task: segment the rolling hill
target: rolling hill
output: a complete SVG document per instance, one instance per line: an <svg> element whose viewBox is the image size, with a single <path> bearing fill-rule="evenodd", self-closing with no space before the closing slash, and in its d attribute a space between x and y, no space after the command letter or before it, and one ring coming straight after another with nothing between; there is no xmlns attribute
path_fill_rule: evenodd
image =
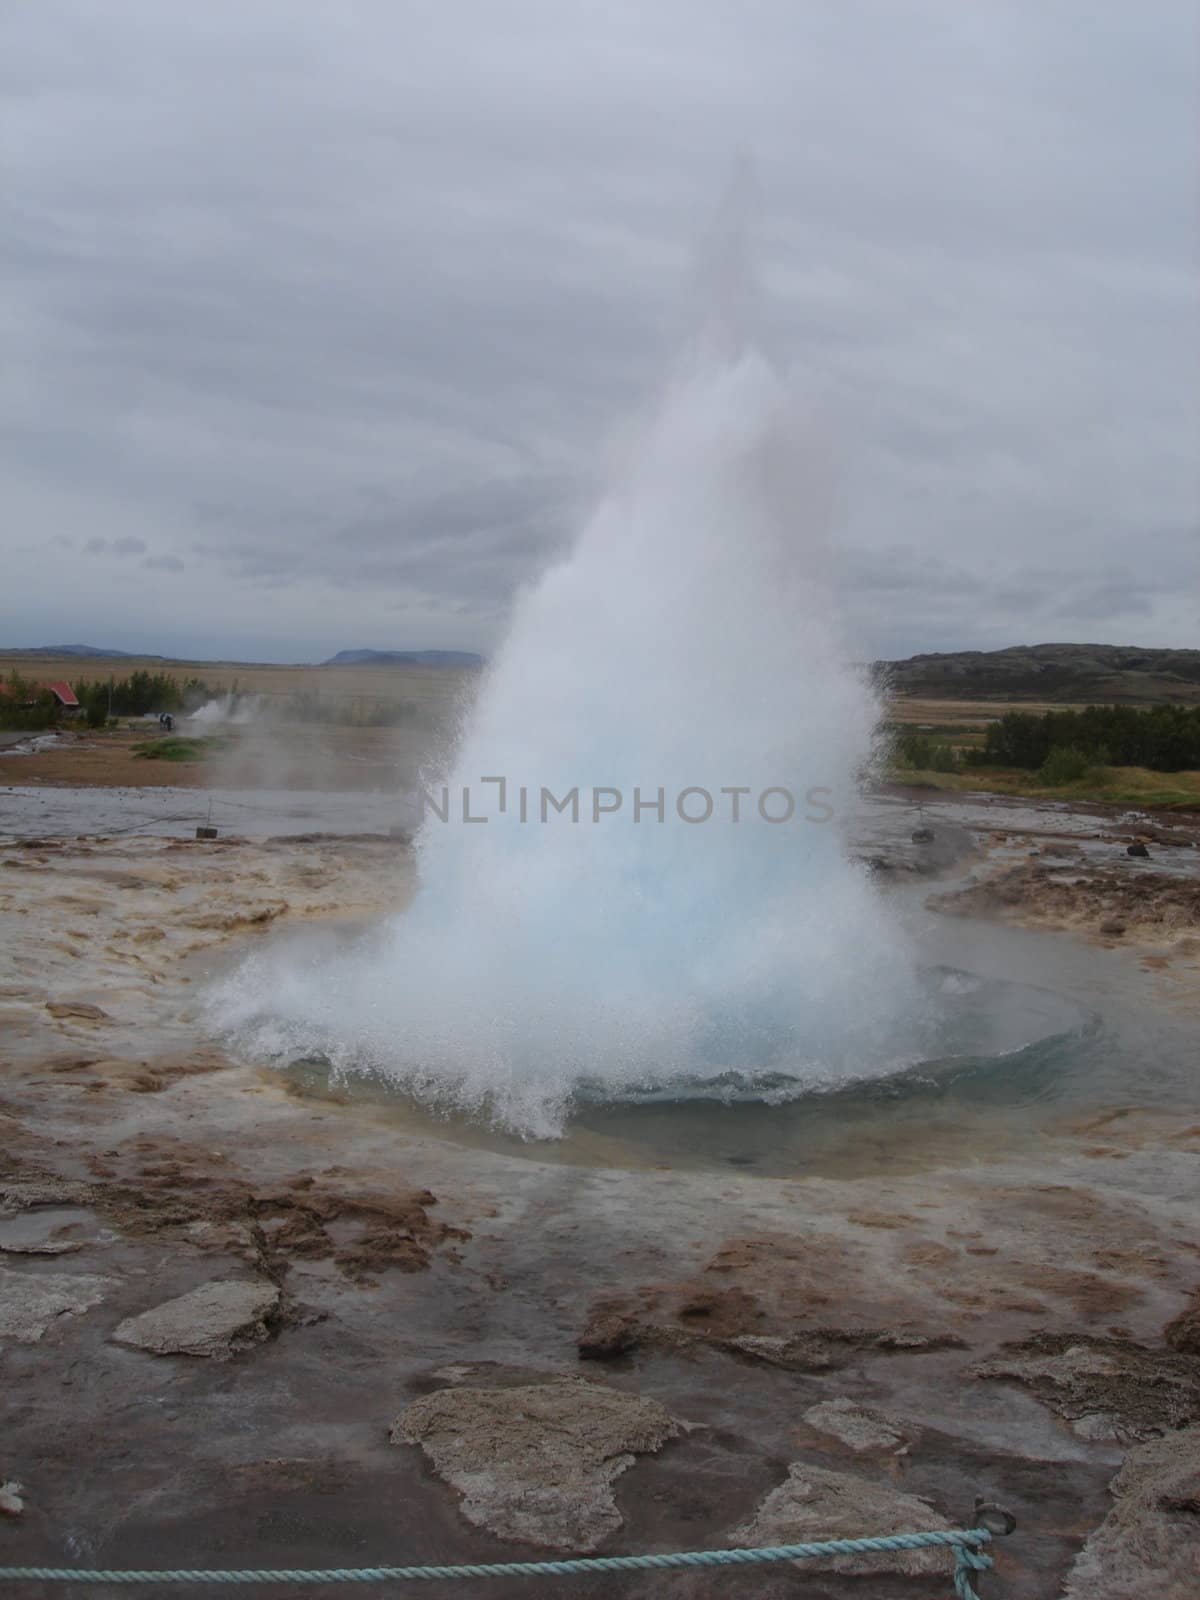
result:
<svg viewBox="0 0 1200 1600"><path fill-rule="evenodd" d="M1093 644L1043 644L988 651L919 654L905 660L874 662L873 673L891 694L938 698L1057 701L1068 703L1200 703L1200 649L1175 649Z"/></svg>
<svg viewBox="0 0 1200 1600"><path fill-rule="evenodd" d="M365 649L341 650L321 666L385 666L389 665L447 667L483 667L483 657L473 652L449 650L384 651Z"/></svg>
<svg viewBox="0 0 1200 1600"><path fill-rule="evenodd" d="M24 657L79 658L133 659L128 652L80 644L59 645L0 650L0 657L19 655Z"/></svg>

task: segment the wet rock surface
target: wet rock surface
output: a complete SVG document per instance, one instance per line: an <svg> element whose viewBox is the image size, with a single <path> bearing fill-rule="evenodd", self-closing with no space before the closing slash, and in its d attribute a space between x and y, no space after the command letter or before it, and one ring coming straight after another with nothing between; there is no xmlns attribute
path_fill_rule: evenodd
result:
<svg viewBox="0 0 1200 1600"><path fill-rule="evenodd" d="M64 1082L83 1086L90 1092L113 1090L137 1093L158 1093L180 1080L196 1074L229 1070L230 1062L220 1051L201 1047L175 1056L161 1055L152 1060L74 1051L51 1057L45 1064L46 1070L63 1077Z"/></svg>
<svg viewBox="0 0 1200 1600"><path fill-rule="evenodd" d="M593 1309L577 1341L577 1348L580 1359L598 1361L611 1360L630 1353L643 1341L645 1329L634 1311L603 1302L599 1307Z"/></svg>
<svg viewBox="0 0 1200 1600"><path fill-rule="evenodd" d="M657 1451L682 1428L659 1403L577 1379L514 1387L453 1387L425 1396L409 1407L392 1428L392 1442L420 1445L438 1474L462 1494L462 1515L502 1537L562 1550L590 1551L622 1524L611 1489L615 1479L634 1465L636 1455Z"/></svg>
<svg viewBox="0 0 1200 1600"><path fill-rule="evenodd" d="M371 917L400 903L412 873L395 844L317 838L260 844L224 837L212 849L189 840L38 840L0 880L0 1238L5 1272L63 1295L72 1279L101 1280L104 1290L44 1304L28 1339L0 1336L5 1478L26 1484L24 1515L5 1519L6 1560L139 1566L537 1559L547 1530L614 1550L705 1548L752 1524L772 1494L797 1517L822 1505L822 1472L879 1492L900 1494L960 1525L977 1491L1008 1505L1021 1520L990 1581L1005 1600L1048 1600L1114 1505L1107 1488L1135 1431L1168 1428L1181 1410L1048 1382L980 1381L973 1367L1027 1357L1033 1335L1066 1339L1062 1351L1099 1338L1146 1355L1146 1387L1167 1361L1195 1365L1181 1290L1197 1281L1190 1171L1200 1144L1194 1112L1132 1101L1065 1107L1045 1138L1014 1122L959 1140L949 1100L928 1106L952 1131L899 1167L894 1122L855 1140L855 1166L800 1161L774 1178L746 1168L701 1171L598 1141L592 1167L555 1164L556 1151L508 1153L340 1096L296 1095L275 1073L231 1060L205 1038L196 1000L209 966L306 917ZM502 1534L462 1513L473 1488L453 1487L422 1448L389 1444L388 1420L454 1392L541 1389L566 1382L564 1369L592 1377L569 1391L616 1395L624 1410L598 1447L551 1429L578 1457L547 1503L509 1488L486 1502L510 1521ZM278 1291L282 1329L232 1362L146 1354L112 1340L118 1327L211 1284L250 1278ZM761 1568L727 1574L627 1574L621 1600L708 1600L714 1595L862 1600L865 1572L857 1561L841 1572ZM935 1575L870 1574L870 1600L949 1599L947 1555ZM45 1003L75 996L112 1020L52 1014ZM471 1473L431 1415L429 1438L467 1481ZM612 1579L572 1580L581 1600L610 1600ZM490 1600L529 1600L527 1581L489 1585ZM638 1446L676 1419L689 1425L658 1448ZM1188 971L1184 936L1172 946L1173 974ZM1121 947L1085 956L1138 967ZM924 893L902 872L883 892ZM1049 1398L1061 1389L1081 1413L1067 1417ZM497 1461L518 1422L493 1431Z"/></svg>
<svg viewBox="0 0 1200 1600"><path fill-rule="evenodd" d="M70 1179L55 1177L43 1174L37 1176L19 1175L15 1171L0 1178L0 1217L10 1216L38 1208L89 1202L92 1192L88 1184Z"/></svg>
<svg viewBox="0 0 1200 1600"><path fill-rule="evenodd" d="M1089 1540L1066 1581L1065 1600L1193 1600L1200 1591L1200 1427L1193 1426L1142 1444L1130 1452L1112 1484L1114 1508Z"/></svg>
<svg viewBox="0 0 1200 1600"><path fill-rule="evenodd" d="M280 1311L280 1291L275 1284L245 1280L217 1280L121 1322L112 1334L113 1342L159 1355L186 1355L224 1360L267 1339Z"/></svg>
<svg viewBox="0 0 1200 1600"><path fill-rule="evenodd" d="M298 1261L331 1260L347 1277L367 1284L389 1269L412 1272L426 1270L435 1251L467 1238L466 1232L430 1215L438 1200L429 1190L408 1188L392 1174L355 1173L337 1166L295 1175L278 1184L256 1182L234 1167L222 1153L172 1138L142 1138L127 1149L102 1153L89 1163L95 1178L91 1191L95 1206L123 1232L183 1238L200 1249L234 1253L272 1278L281 1278Z"/></svg>
<svg viewBox="0 0 1200 1600"><path fill-rule="evenodd" d="M803 1413L803 1421L819 1432L828 1434L855 1451L886 1452L903 1448L906 1443L906 1435L901 1424L892 1417L874 1408L844 1396L816 1404Z"/></svg>
<svg viewBox="0 0 1200 1600"><path fill-rule="evenodd" d="M1200 878L1142 870L1134 874L1090 864L1067 868L1039 860L998 867L978 881L931 897L930 907L955 915L996 916L1035 925L1097 932L1109 938L1132 933L1144 938L1176 939L1200 933Z"/></svg>
<svg viewBox="0 0 1200 1600"><path fill-rule="evenodd" d="M972 1368L975 1378L1010 1381L1026 1386L1045 1404L1070 1422L1080 1436L1091 1439L1142 1440L1200 1419L1200 1363L1169 1351L1158 1351L1121 1339L1106 1339L1077 1334L1041 1334L1025 1341L1005 1346L1000 1356Z"/></svg>
<svg viewBox="0 0 1200 1600"><path fill-rule="evenodd" d="M856 1474L829 1470L800 1461L790 1464L786 1481L770 1492L748 1520L729 1531L729 1544L742 1547L767 1546L912 1532L943 1531L953 1526L925 1500ZM944 1550L932 1549L810 1559L798 1564L805 1571L825 1571L850 1574L893 1573L913 1577L947 1572L953 1561Z"/></svg>
<svg viewBox="0 0 1200 1600"><path fill-rule="evenodd" d="M1184 1355L1200 1358L1200 1292L1193 1296L1191 1304L1170 1321L1163 1329L1163 1339L1170 1348Z"/></svg>
<svg viewBox="0 0 1200 1600"><path fill-rule="evenodd" d="M113 1278L94 1274L65 1274L43 1275L31 1271L21 1272L0 1267L0 1342L8 1340L29 1343L39 1342L59 1319L81 1315L101 1303L116 1285Z"/></svg>
<svg viewBox="0 0 1200 1600"><path fill-rule="evenodd" d="M606 1291L594 1301L576 1342L579 1355L588 1360L614 1359L635 1349L684 1350L702 1345L742 1359L798 1373L824 1373L846 1366L864 1354L912 1354L962 1348L965 1340L943 1314L937 1321L913 1317L913 1301L871 1290L871 1252L852 1235L824 1231L810 1224L802 1233L735 1237L722 1243L694 1276L624 1292ZM829 1313L850 1303L879 1315L898 1314L895 1323L836 1324ZM915 1266L941 1266L956 1253L932 1241L918 1247L905 1243ZM864 1228L876 1227L869 1214Z"/></svg>
<svg viewBox="0 0 1200 1600"><path fill-rule="evenodd" d="M69 1001L47 1001L46 1008L51 1016L57 1019L68 1019L92 1022L107 1022L113 1019L100 1007L93 1003L76 1000Z"/></svg>
<svg viewBox="0 0 1200 1600"><path fill-rule="evenodd" d="M9 1217L0 1210L0 1253L16 1256L52 1256L78 1253L89 1241L88 1213L77 1208L52 1207L39 1211Z"/></svg>

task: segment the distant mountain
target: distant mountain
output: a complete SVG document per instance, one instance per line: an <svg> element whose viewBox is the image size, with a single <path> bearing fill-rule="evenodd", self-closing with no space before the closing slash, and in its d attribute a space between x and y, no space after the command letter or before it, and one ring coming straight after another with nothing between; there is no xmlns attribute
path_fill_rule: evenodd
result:
<svg viewBox="0 0 1200 1600"><path fill-rule="evenodd" d="M5 649L0 654L7 655L61 657L82 657L129 658L131 653L113 649L109 649L80 644L31 647L20 649Z"/></svg>
<svg viewBox="0 0 1200 1600"><path fill-rule="evenodd" d="M906 660L873 663L875 678L895 694L944 698L1020 700L1102 703L1200 702L1200 649L1164 649L1088 644L1044 644L995 650L916 655Z"/></svg>
<svg viewBox="0 0 1200 1600"><path fill-rule="evenodd" d="M321 665L330 666L384 665L416 665L437 667L478 668L484 664L482 656L471 652L450 650L384 651L360 649L341 651Z"/></svg>

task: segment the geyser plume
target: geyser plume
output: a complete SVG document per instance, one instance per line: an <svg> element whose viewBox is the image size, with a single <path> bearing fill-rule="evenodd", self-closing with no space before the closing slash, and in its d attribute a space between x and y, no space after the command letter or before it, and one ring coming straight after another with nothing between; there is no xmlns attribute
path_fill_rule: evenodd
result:
<svg viewBox="0 0 1200 1600"><path fill-rule="evenodd" d="M707 340L672 384L614 488L583 529L570 555L519 598L511 628L470 715L444 788L438 780L418 838L419 888L407 911L318 969L282 952L245 968L219 995L219 1016L258 1050L326 1053L339 1069L380 1071L429 1103L481 1113L528 1136L559 1134L574 1098L701 1093L785 1096L896 1070L914 1059L897 1045L897 1023L915 1004L914 970L883 902L844 851L841 824L870 751L877 708L863 676L847 667L835 632L789 393L759 353Z"/></svg>

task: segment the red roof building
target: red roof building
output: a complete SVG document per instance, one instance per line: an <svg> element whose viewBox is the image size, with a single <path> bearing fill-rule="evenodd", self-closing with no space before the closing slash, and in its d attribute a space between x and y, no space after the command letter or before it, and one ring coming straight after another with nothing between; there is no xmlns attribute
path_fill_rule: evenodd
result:
<svg viewBox="0 0 1200 1600"><path fill-rule="evenodd" d="M28 685L27 696L23 703L30 706L36 705L38 694L49 693L53 695L59 708L69 713L80 710L80 703L69 683L63 680L50 683ZM15 698L12 685L0 679L0 697L7 699Z"/></svg>

